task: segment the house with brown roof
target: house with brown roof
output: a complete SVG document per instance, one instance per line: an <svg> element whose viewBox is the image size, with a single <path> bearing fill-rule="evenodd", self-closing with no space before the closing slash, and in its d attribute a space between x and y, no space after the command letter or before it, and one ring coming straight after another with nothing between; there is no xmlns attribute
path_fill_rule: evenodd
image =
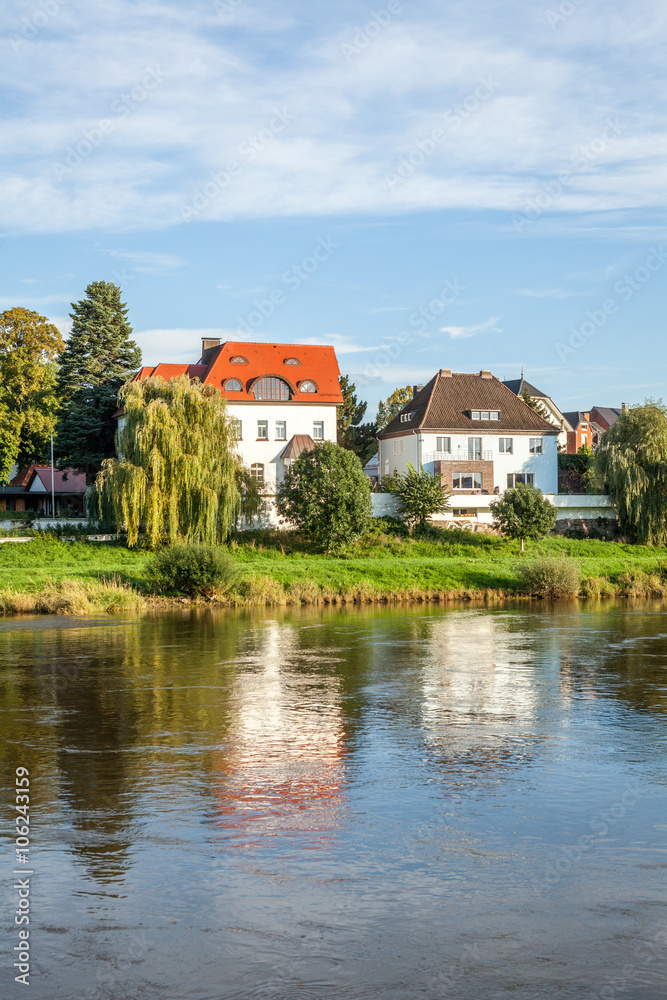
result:
<svg viewBox="0 0 667 1000"><path fill-rule="evenodd" d="M522 370L520 379L504 380L503 384L518 396L523 397L527 395L541 415L559 429L558 440L558 446L561 451L567 450L568 433L573 430L566 417L550 397L530 383L524 378Z"/></svg>
<svg viewBox="0 0 667 1000"><path fill-rule="evenodd" d="M196 365L164 364L142 368L136 376L137 380L160 376L166 380L183 375L216 387L226 399L235 428L238 450L244 463L259 482L274 487L302 451L311 449L317 441L337 441L337 408L343 402L338 380L340 374L334 348L327 346L220 341L220 339L202 339L201 357ZM119 410L119 429L124 416Z"/></svg>
<svg viewBox="0 0 667 1000"><path fill-rule="evenodd" d="M498 494L519 483L529 483L550 494L558 492L557 443L559 428L539 414L489 371L483 370L476 374L454 373L448 369L442 369L424 386L414 386L412 399L379 434L379 471L381 477L406 471L408 463L417 468L421 462L425 469L441 476L442 483L452 489L452 503L456 509L464 510L470 497Z"/></svg>

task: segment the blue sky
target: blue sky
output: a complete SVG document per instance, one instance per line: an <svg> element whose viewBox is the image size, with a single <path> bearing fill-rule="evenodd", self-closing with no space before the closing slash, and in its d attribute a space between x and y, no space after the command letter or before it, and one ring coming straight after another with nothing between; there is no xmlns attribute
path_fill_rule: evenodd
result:
<svg viewBox="0 0 667 1000"><path fill-rule="evenodd" d="M397 385L426 381L439 367L517 377L521 371L567 410L667 396L667 363L664 347L667 268L667 111L665 75L667 8L657 0L560 0L553 2L450 0L308 3L291 0L178 0L11 0L0 10L0 173L0 309L20 305L43 312L67 331L68 311L90 281L105 279L121 284L145 362L197 360L201 336L335 344L342 372L353 374L370 410Z"/></svg>

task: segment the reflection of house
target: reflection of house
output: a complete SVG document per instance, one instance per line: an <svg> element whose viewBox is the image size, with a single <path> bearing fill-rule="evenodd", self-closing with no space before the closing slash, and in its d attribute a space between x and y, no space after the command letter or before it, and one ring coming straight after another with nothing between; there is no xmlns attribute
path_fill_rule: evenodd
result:
<svg viewBox="0 0 667 1000"><path fill-rule="evenodd" d="M305 633L286 624L270 623L262 630L262 638L253 653L244 657L244 668L238 677L223 748L214 756L216 809L216 822L230 833L236 830L244 845L293 832L316 834L315 846L336 829L346 793L346 736L340 700L340 677L322 675L315 689L305 679L302 666L312 667L314 650L299 647Z"/></svg>
<svg viewBox="0 0 667 1000"><path fill-rule="evenodd" d="M565 415L561 412L552 399L525 380L522 372L521 379L507 380L502 383L518 396L523 397L527 394L531 401L536 404L539 413L552 424L559 429L558 442L559 449L564 451L567 446L567 433L572 429Z"/></svg>
<svg viewBox="0 0 667 1000"><path fill-rule="evenodd" d="M557 428L541 416L487 370L476 374L462 374L443 369L423 387L415 387L413 397L379 435L379 465L381 477L406 470L409 463L417 468L421 462L426 470L441 475L442 484L452 488L451 506L464 508L470 495L499 493L521 482L531 483L546 493L557 493Z"/></svg>
<svg viewBox="0 0 667 1000"><path fill-rule="evenodd" d="M161 364L141 369L136 378L160 377L166 380L185 374L220 389L228 404L229 412L235 423L239 452L244 462L258 481L274 485L282 479L286 468L303 451L318 441L336 441L336 413L342 399L338 381L339 369L333 347L239 342L221 342L216 339L203 339L201 360L195 365ZM119 415L119 427L123 418Z"/></svg>
<svg viewBox="0 0 667 1000"><path fill-rule="evenodd" d="M53 516L52 503L52 468L43 466L32 465L17 474L11 481L9 485L0 487L0 510L13 511L35 511L48 516ZM84 513L84 496L87 488L85 474L71 470L55 470L53 493L55 497L55 513L81 517Z"/></svg>

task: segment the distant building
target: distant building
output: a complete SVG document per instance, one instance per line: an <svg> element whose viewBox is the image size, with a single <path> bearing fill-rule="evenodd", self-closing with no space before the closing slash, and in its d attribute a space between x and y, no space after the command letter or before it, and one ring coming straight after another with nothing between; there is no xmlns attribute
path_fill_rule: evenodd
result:
<svg viewBox="0 0 667 1000"><path fill-rule="evenodd" d="M442 483L452 489L451 503L459 510L466 509L466 499L479 494L497 494L521 482L533 484L545 493L557 493L557 447L558 427L540 415L488 370L475 374L452 373L450 369L441 369L424 387L414 386L412 399L378 436L379 448L378 464L380 477L406 471L408 463L440 475Z"/></svg>
<svg viewBox="0 0 667 1000"><path fill-rule="evenodd" d="M0 511L34 511L44 516L53 516L52 503L52 468L45 466L33 465L17 472L8 485L0 486ZM72 469L64 470L56 470L54 479L55 515L83 516L85 512L84 499L87 487L85 474Z"/></svg>
<svg viewBox="0 0 667 1000"><path fill-rule="evenodd" d="M522 398L526 392L530 399L538 405L539 411L552 424L559 429L558 440L558 446L560 450L565 451L567 447L567 434L573 430L569 422L550 397L525 380L522 373L521 378L512 380L506 380L502 383L518 396Z"/></svg>
<svg viewBox="0 0 667 1000"><path fill-rule="evenodd" d="M140 380L155 376L167 380L184 374L219 389L227 401L229 414L234 421L238 450L244 463L258 482L267 484L270 493L282 479L286 470L302 451L312 449L316 441L337 441L337 408L343 402L339 384L339 370L334 347L240 342L222 342L218 339L203 339L201 357L197 364L162 364L152 367L143 367L135 377ZM123 422L123 413L119 411L119 428Z"/></svg>

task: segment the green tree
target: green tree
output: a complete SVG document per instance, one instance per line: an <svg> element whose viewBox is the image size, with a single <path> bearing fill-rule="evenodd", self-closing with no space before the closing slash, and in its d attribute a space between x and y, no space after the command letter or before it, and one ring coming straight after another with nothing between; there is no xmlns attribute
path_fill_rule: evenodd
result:
<svg viewBox="0 0 667 1000"><path fill-rule="evenodd" d="M65 345L57 328L40 314L21 308L14 308L0 314L0 480L7 481L14 463L42 460L55 424L57 398L55 390L54 363Z"/></svg>
<svg viewBox="0 0 667 1000"><path fill-rule="evenodd" d="M179 542L210 544L224 540L234 525L240 506L237 474L239 462L235 449L235 438L225 401L218 390L182 376L167 382L159 378L127 383L121 391L120 398L124 411L124 423L118 435L119 458L105 460L96 484L103 519L126 526L128 546L137 546L140 528L145 529L147 545L152 549Z"/></svg>
<svg viewBox="0 0 667 1000"><path fill-rule="evenodd" d="M279 514L302 530L315 545L327 551L345 546L369 529L372 521L372 507L369 482L362 469L359 459L350 451L331 442L317 443L313 450L301 453L278 486L277 493L277 508Z"/></svg>
<svg viewBox="0 0 667 1000"><path fill-rule="evenodd" d="M619 525L624 532L640 543L662 545L667 544L667 409L661 401L647 400L644 405L622 412L615 424L604 433L596 457L596 465L599 479L606 484L617 513Z"/></svg>
<svg viewBox="0 0 667 1000"><path fill-rule="evenodd" d="M378 429L382 430L402 409L412 398L413 392L411 386L397 387L392 394L385 401L380 403L378 407L377 422Z"/></svg>
<svg viewBox="0 0 667 1000"><path fill-rule="evenodd" d="M547 421L549 420L549 412L543 403L538 399L531 397L527 388L524 388L521 394L521 399L532 409Z"/></svg>
<svg viewBox="0 0 667 1000"><path fill-rule="evenodd" d="M516 487L506 489L501 498L491 504L493 521L502 533L512 538L520 539L522 553L524 550L526 538L537 539L549 533L554 527L557 517L556 508L543 496L542 491L529 484L520 483Z"/></svg>
<svg viewBox="0 0 667 1000"><path fill-rule="evenodd" d="M400 512L411 532L415 526L423 530L432 514L443 513L450 508L449 492L442 487L440 475L426 472L421 464L418 472L409 462L405 474L398 473L391 477L385 477L384 482L385 489L400 499Z"/></svg>
<svg viewBox="0 0 667 1000"><path fill-rule="evenodd" d="M337 419L337 443L355 453L363 465L368 461L377 450L377 424L373 422L362 423L368 404L364 401L359 401L356 394L356 385L350 381L350 377L345 375L340 377L339 382L344 404L338 408Z"/></svg>
<svg viewBox="0 0 667 1000"><path fill-rule="evenodd" d="M57 450L61 467L70 466L83 470L92 477L99 471L103 460L113 455L115 427L114 413L117 408L117 395L120 388L131 377L141 363L141 351L131 339L132 329L127 320L127 307L121 300L121 290L112 283L101 281L90 284L86 289L85 298L72 305L73 328L65 350L61 356L57 388L62 407L58 428Z"/></svg>

